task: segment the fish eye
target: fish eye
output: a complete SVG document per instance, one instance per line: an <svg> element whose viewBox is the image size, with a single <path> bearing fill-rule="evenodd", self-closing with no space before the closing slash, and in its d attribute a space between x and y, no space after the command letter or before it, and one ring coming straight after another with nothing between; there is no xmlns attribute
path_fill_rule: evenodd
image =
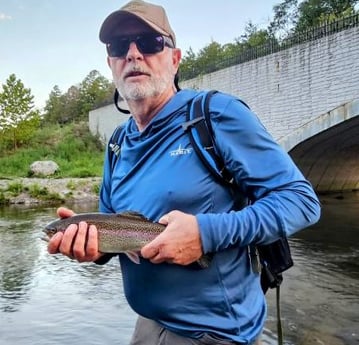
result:
<svg viewBox="0 0 359 345"><path fill-rule="evenodd" d="M44 232L45 232L49 235L53 235L57 232L56 229L57 228L46 228Z"/></svg>

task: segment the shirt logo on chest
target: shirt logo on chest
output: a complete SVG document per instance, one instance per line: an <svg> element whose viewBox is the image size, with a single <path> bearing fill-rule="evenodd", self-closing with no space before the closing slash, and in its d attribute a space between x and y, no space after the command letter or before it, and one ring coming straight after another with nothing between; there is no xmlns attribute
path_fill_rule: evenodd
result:
<svg viewBox="0 0 359 345"><path fill-rule="evenodd" d="M178 149L170 151L170 155L171 157L175 156L191 154L191 153L193 149L191 148L182 148L180 143Z"/></svg>

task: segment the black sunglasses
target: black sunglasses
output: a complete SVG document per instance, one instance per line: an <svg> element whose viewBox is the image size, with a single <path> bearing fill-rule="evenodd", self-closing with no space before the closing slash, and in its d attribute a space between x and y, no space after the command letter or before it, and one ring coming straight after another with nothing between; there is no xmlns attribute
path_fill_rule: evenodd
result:
<svg viewBox="0 0 359 345"><path fill-rule="evenodd" d="M138 50L143 54L155 54L163 51L164 47L174 48L173 42L169 37L156 33L145 33L143 34L133 35L119 36L115 37L111 42L106 45L108 56L113 57L124 58L127 54L131 43L135 42Z"/></svg>

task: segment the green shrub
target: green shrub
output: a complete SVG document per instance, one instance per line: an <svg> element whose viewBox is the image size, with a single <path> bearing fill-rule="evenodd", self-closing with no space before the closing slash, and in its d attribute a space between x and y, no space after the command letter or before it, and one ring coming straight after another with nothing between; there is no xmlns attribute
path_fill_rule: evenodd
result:
<svg viewBox="0 0 359 345"><path fill-rule="evenodd" d="M20 182L17 181L9 183L7 190L10 193L14 196L16 196L23 192L24 186L23 188L23 184Z"/></svg>
<svg viewBox="0 0 359 345"><path fill-rule="evenodd" d="M28 190L30 197L42 200L51 201L55 202L64 200L63 196L62 198L58 193L52 193L48 191L48 189L37 184L33 184L28 187Z"/></svg>
<svg viewBox="0 0 359 345"><path fill-rule="evenodd" d="M104 148L100 141L97 137L92 135L89 131L87 123L83 122L84 123L70 124L64 126L54 125L45 125L37 131L29 141L26 146L20 147L16 151L10 150L0 144L0 177L24 177L29 176L29 167L34 161L41 160L54 160L59 166L61 170L52 177L90 177L101 176L104 153Z"/></svg>
<svg viewBox="0 0 359 345"><path fill-rule="evenodd" d="M101 184L94 184L92 187L92 192L96 194L97 195L99 194L100 190Z"/></svg>

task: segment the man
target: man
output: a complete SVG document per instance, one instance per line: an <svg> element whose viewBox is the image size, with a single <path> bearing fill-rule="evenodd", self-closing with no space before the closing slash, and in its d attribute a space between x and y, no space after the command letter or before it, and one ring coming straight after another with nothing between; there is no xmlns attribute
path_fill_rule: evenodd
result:
<svg viewBox="0 0 359 345"><path fill-rule="evenodd" d="M150 219L167 225L166 230L141 250L141 264L135 264L124 255L119 254L126 298L133 309L140 315L130 344L137 345L168 344L254 344L262 330L266 315L265 299L259 283L259 274L252 269L248 247L252 244L269 243L295 232L316 222L319 218L320 206L313 190L286 153L276 144L252 112L234 97L220 93L213 96L210 106L211 118L218 149L241 192L254 202L240 211L234 209L233 195L227 187L217 182L201 163L181 125L185 122L188 103L198 94L193 90L177 91L175 81L181 58L181 52L176 46L176 38L163 8L143 1L131 1L105 19L100 31L100 40L107 45L108 60L117 90L127 102L132 115L124 127L125 134L121 147L121 153L112 172L110 159L105 160L103 182L100 195L100 211L110 213L128 210L137 211ZM84 223L69 226L63 236L60 232L49 241L49 253L61 253L78 260L105 263L109 258L98 252L96 227ZM203 255L211 252L213 258L208 268L200 269L195 262ZM60 209L58 213L62 217L68 217L73 211ZM170 154L178 148L186 148L180 156Z"/></svg>

